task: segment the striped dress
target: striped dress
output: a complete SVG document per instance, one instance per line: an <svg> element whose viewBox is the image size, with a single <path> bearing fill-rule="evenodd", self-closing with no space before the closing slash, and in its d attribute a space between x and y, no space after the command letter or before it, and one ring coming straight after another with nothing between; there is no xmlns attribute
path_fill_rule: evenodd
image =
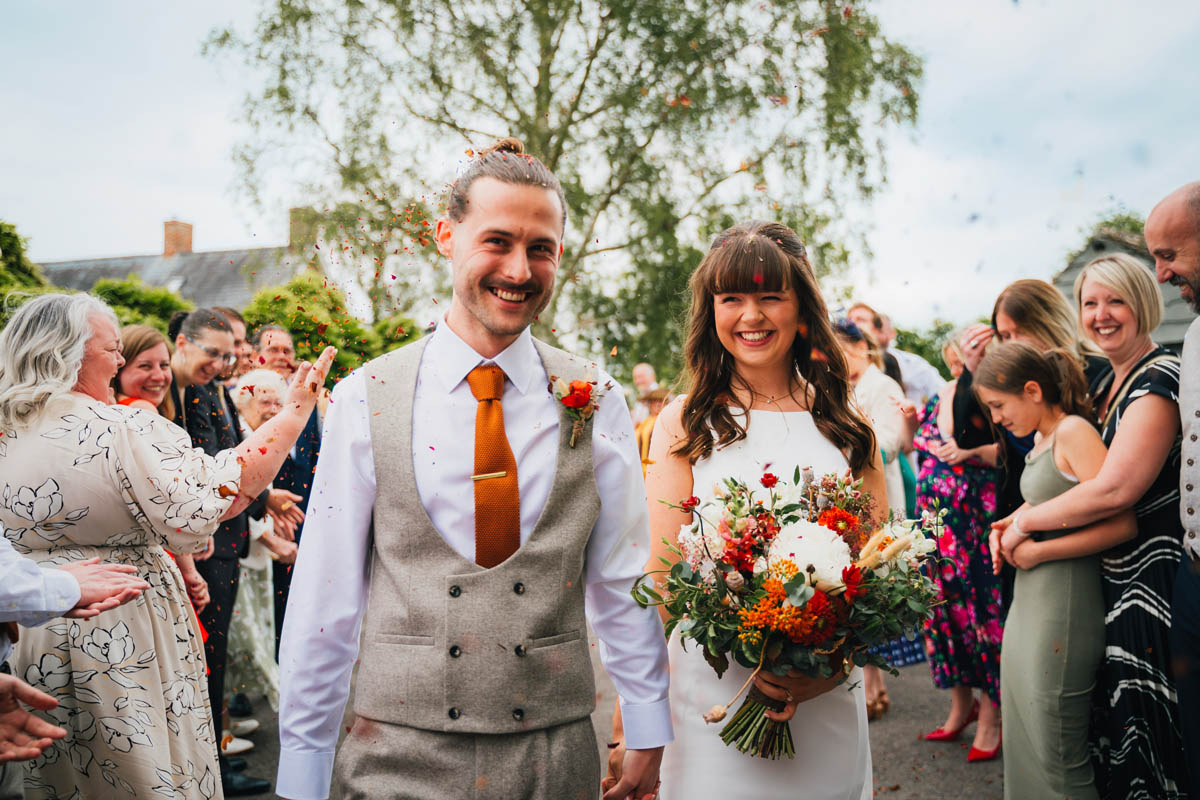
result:
<svg viewBox="0 0 1200 800"><path fill-rule="evenodd" d="M1180 438L1176 438L1157 478L1134 507L1138 528L1137 537L1108 551L1102 559L1102 583L1106 614L1106 646L1094 697L1093 751L1096 763L1096 785L1102 797L1117 800L1148 798L1187 799L1187 777L1175 688L1170 676L1170 650L1171 602L1174 579L1181 558L1183 532L1179 516ZM1178 403L1180 360L1160 346L1145 356L1125 380L1131 384L1103 422L1101 433L1105 444L1110 446L1126 409L1140 398L1152 393ZM1092 382L1091 393L1094 398L1106 398L1114 377L1111 367ZM1164 354L1168 357L1146 367L1146 363Z"/></svg>

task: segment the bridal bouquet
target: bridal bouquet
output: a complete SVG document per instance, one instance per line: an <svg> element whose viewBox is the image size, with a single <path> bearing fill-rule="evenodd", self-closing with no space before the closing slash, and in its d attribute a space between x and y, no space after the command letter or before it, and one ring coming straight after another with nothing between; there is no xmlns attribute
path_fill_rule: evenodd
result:
<svg viewBox="0 0 1200 800"><path fill-rule="evenodd" d="M929 616L937 588L917 565L935 550L945 512L925 515L920 521L891 521L874 533L867 528L874 502L850 473L816 477L810 469L797 469L790 484L767 472L760 477L761 489L730 478L716 485L716 497L702 504L696 497L668 505L692 514L694 521L681 527L677 547L670 548L680 559L649 575L665 575L660 593L646 575L634 588L634 597L642 606L663 605L669 614L665 633L678 630L685 646L693 639L720 677L731 660L755 671L729 703L741 695L761 669L783 675L792 670L826 679L838 671L848 673L853 663L877 665L895 672L882 656L867 650L904 634L910 635ZM766 758L794 757L790 725L765 718L765 710L779 711L785 706L752 687L745 701L721 731L722 740L743 752ZM727 706L715 705L704 717L709 723L724 720Z"/></svg>

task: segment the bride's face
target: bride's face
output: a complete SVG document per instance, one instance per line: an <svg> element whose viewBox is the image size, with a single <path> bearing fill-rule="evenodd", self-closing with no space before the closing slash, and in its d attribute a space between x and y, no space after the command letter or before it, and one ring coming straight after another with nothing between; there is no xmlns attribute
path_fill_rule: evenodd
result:
<svg viewBox="0 0 1200 800"><path fill-rule="evenodd" d="M715 323L718 339L740 367L760 368L789 363L791 358L791 348L799 329L800 321L798 298L793 290L775 292L718 294L714 296Z"/></svg>

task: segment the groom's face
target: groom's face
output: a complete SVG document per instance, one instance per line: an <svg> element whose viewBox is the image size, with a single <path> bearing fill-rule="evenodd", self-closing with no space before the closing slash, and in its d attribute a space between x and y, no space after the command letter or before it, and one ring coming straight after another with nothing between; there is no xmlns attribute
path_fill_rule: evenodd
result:
<svg viewBox="0 0 1200 800"><path fill-rule="evenodd" d="M527 328L548 303L554 290L555 277L562 251L562 212L556 193L538 186L508 184L492 178L480 178L470 186L466 215L457 222L445 217L437 225L438 251L450 260L453 272L454 295L449 319L453 330L478 349L501 350Z"/></svg>

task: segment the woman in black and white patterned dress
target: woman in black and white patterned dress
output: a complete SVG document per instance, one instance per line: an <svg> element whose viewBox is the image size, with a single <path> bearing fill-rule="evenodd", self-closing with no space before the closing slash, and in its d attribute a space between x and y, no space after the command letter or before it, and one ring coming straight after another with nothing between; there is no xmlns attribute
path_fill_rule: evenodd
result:
<svg viewBox="0 0 1200 800"><path fill-rule="evenodd" d="M1103 797L1181 800L1190 796L1188 770L1183 751L1175 689L1171 678L1169 638L1173 581L1182 553L1182 528L1179 517L1180 428L1178 406L1180 359L1149 337L1162 318L1163 302L1153 276L1139 261L1123 254L1094 260L1083 269L1074 285L1084 331L1107 355L1112 367L1093 379L1091 392L1101 433L1109 452L1100 474L1056 498L1020 513L1006 528L1002 549L1009 553L1028 533L1083 525L1130 507L1136 512L1138 536L1103 555L1102 572L1106 617L1105 653L1093 698L1094 714L1092 736L1097 788Z"/></svg>

